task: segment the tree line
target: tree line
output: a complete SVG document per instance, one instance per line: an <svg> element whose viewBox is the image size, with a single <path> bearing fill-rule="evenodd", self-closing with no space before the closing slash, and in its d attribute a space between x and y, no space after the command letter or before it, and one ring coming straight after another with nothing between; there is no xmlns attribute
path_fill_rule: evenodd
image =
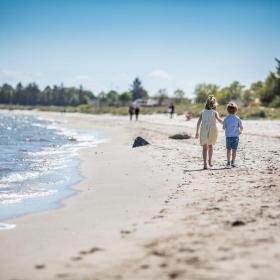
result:
<svg viewBox="0 0 280 280"><path fill-rule="evenodd" d="M140 79L139 78L135 78L131 86L130 90L120 93L114 90L111 90L107 92L102 91L95 96L93 92L86 90L85 91L81 85L79 88L73 87L64 87L62 83L59 87L55 85L53 87L47 86L42 91L36 83L29 83L26 87L19 83L14 87L6 83L0 87L0 104L23 105L32 105L30 106L38 105L49 106L53 105L58 106L77 106L82 104L97 105L125 106L130 102L140 99L144 100L149 98L148 92L144 88ZM155 98L159 100L159 105L169 98L168 94L165 89L160 89ZM175 98L179 100L184 99L185 93L183 90L177 89L174 93Z"/></svg>
<svg viewBox="0 0 280 280"><path fill-rule="evenodd" d="M52 105L59 106L76 106L82 104L87 104L95 98L91 91L85 90L80 85L80 88L70 87L64 87L63 84L59 86L54 86L52 87L48 86L41 90L36 83L30 83L26 86L24 86L19 82L14 89L11 85L4 83L0 89L0 104L26 105L43 105L48 106Z"/></svg>
<svg viewBox="0 0 280 280"><path fill-rule="evenodd" d="M52 105L59 106L77 106L83 104L96 105L112 105L110 106L126 105L130 102L139 99L148 99L149 95L143 86L139 78L135 78L129 90L121 93L114 90L106 92L102 91L95 96L94 93L88 90L84 90L82 86L78 88L74 87L64 87L63 85L50 87L48 86L41 90L36 83L31 83L25 86L18 82L15 88L5 82L0 88L0 104L27 105L43 105L48 106ZM194 92L195 96L194 103L204 103L208 95L214 94L220 104L226 104L232 100L239 100L244 106L248 106L254 103L272 107L280 107L280 60L276 59L277 66L275 72L271 72L264 81L259 81L252 83L248 89L237 81L232 82L231 84L225 87L219 87L218 85L210 83L203 83L197 85ZM187 98L185 92L180 89L175 89L172 99L177 103L189 103L192 101ZM166 89L160 89L154 97L158 100L159 105L165 104L170 98Z"/></svg>
<svg viewBox="0 0 280 280"><path fill-rule="evenodd" d="M269 74L264 81L258 81L251 84L249 88L245 88L245 86L241 84L237 81L232 82L230 85L222 88L215 84L209 83L203 83L196 86L195 91L195 103L204 103L208 95L213 94L216 98L219 104L226 104L232 100L237 100L241 102L244 106L248 106L252 104L259 104L264 106L275 107L280 107L280 60L275 59L277 64L276 71Z"/></svg>

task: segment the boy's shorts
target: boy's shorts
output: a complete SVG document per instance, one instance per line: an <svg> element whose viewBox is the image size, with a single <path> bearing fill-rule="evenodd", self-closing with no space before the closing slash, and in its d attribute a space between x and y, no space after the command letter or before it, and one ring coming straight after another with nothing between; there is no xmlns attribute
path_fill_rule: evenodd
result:
<svg viewBox="0 0 280 280"><path fill-rule="evenodd" d="M236 150L238 146L239 141L239 137L226 137L226 148L229 150L234 149L232 150Z"/></svg>

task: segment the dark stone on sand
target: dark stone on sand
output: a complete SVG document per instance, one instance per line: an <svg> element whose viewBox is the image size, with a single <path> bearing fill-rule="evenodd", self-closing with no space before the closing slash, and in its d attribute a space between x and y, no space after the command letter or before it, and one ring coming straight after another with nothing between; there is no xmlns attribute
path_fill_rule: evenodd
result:
<svg viewBox="0 0 280 280"><path fill-rule="evenodd" d="M133 145L132 149L133 148L142 146L149 145L150 143L146 141L146 140L141 137L137 137L134 142Z"/></svg>
<svg viewBox="0 0 280 280"><path fill-rule="evenodd" d="M245 224L246 223L240 220L235 220L237 221L232 222L232 224L230 224L234 227L239 226L244 226Z"/></svg>
<svg viewBox="0 0 280 280"><path fill-rule="evenodd" d="M168 137L171 139L175 139L178 140L189 139L192 137L187 134L176 134Z"/></svg>

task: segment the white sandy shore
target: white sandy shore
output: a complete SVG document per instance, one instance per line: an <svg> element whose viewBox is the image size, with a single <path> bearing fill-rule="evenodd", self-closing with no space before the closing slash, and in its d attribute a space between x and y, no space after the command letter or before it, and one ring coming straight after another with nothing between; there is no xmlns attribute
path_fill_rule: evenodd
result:
<svg viewBox="0 0 280 280"><path fill-rule="evenodd" d="M104 132L109 141L96 147L81 150L81 172L86 178L74 188L81 190L79 194L66 200L63 208L30 215L6 222L18 225L15 229L0 232L0 280L45 279L195 279L279 279L280 269L280 180L279 163L280 121L245 121L245 133L242 137L238 157L239 168L229 170L223 169L225 162L225 140L221 132L214 154L215 166L213 170L201 171L201 150L195 139L183 140L172 140L167 137L178 132L194 134L195 120L186 123L182 116L170 121L166 116L143 116L139 122L129 122L127 118L121 117L47 113L35 113L48 118L64 121L67 127L91 129ZM138 134L151 142L151 145L135 149L131 148L133 140Z"/></svg>

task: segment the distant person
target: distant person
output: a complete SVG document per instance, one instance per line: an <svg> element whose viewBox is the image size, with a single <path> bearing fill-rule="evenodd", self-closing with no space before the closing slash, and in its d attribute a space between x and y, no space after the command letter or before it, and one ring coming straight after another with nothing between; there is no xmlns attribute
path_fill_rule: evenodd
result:
<svg viewBox="0 0 280 280"><path fill-rule="evenodd" d="M236 154L239 142L239 136L243 131L243 127L242 123L240 119L236 114L238 110L238 108L236 104L232 102L231 102L227 105L227 109L228 115L224 120L223 125L223 127L225 131L226 140L227 158L227 163L226 168L236 167L235 161L236 157Z"/></svg>
<svg viewBox="0 0 280 280"><path fill-rule="evenodd" d="M175 111L175 107L173 103L172 102L169 106L169 111L171 120L173 117L173 115Z"/></svg>
<svg viewBox="0 0 280 280"><path fill-rule="evenodd" d="M138 121L138 119L140 112L140 108L137 106L135 109L135 113L136 121Z"/></svg>
<svg viewBox="0 0 280 280"><path fill-rule="evenodd" d="M187 112L185 113L186 121L190 121L192 118L192 112Z"/></svg>
<svg viewBox="0 0 280 280"><path fill-rule="evenodd" d="M130 120L132 120L134 113L134 108L131 104L129 107L128 113L129 113Z"/></svg>
<svg viewBox="0 0 280 280"><path fill-rule="evenodd" d="M209 95L206 101L205 109L201 113L198 120L197 125L195 138L200 138L200 143L203 148L203 153L204 169L207 169L207 152L208 154L208 163L210 167L212 167L212 163L213 147L217 141L218 131L216 123L216 119L223 125L223 120L219 116L218 112L216 111L217 103L215 98L213 95ZM200 128L200 133L198 132ZM201 129L200 127L201 124Z"/></svg>

